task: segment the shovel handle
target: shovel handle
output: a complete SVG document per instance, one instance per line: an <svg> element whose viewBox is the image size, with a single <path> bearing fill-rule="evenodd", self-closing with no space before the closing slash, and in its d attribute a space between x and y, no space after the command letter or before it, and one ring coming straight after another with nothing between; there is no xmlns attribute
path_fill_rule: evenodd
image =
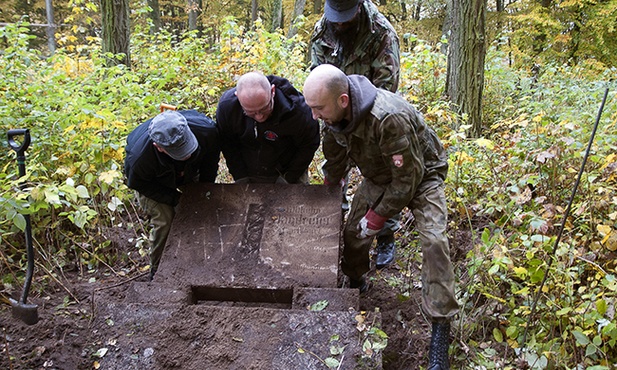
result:
<svg viewBox="0 0 617 370"><path fill-rule="evenodd" d="M17 152L18 156L22 156L29 146L31 141L30 133L28 129L13 129L8 131L7 135L9 144L12 149ZM24 135L24 140L20 144L13 139L17 136L21 136Z"/></svg>
<svg viewBox="0 0 617 370"><path fill-rule="evenodd" d="M160 111L161 113L167 110L177 110L177 106L176 106L169 104L165 103L161 103L160 106Z"/></svg>

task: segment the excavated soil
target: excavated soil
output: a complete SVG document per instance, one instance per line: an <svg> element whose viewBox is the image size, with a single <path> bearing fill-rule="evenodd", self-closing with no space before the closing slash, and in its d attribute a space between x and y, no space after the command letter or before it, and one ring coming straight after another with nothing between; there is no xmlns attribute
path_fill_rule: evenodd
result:
<svg viewBox="0 0 617 370"><path fill-rule="evenodd" d="M195 358L207 356L217 369L265 369L258 358L241 358L234 347L235 341L251 342L267 351L275 351L264 357L279 359L279 369L303 369L286 360L285 351L294 351L312 359L312 368L329 368L322 357L318 356L304 343L298 343L293 337L285 338L285 348L259 342L264 333L255 333L255 338L251 338L251 330L245 330L242 338L229 338L228 342L207 344L208 338L200 336L200 328L206 326L225 332L233 332L236 320L205 320L198 312L187 308L174 311L172 315L153 307L141 322L115 322L104 315L110 304L124 302L134 284L147 284L147 257L138 257L131 262L114 266L102 264L94 273L66 267L50 273L37 264L28 303L38 304L39 323L29 326L12 316L12 308L6 299L0 309L0 326L2 333L0 340L0 369L96 369L100 368L141 369L199 368L191 365ZM368 323L380 316L380 327L388 336L387 345L381 354L381 367L386 370L425 369L430 338L430 325L420 310L419 256L413 236L412 227L407 225L396 235L400 245L396 264L381 271L370 270L371 289L359 298L359 307ZM134 232L121 228L105 230L106 237L113 242L108 248L110 253L135 255ZM457 271L462 271L459 265L470 246L470 241L464 232L451 232L451 255ZM243 322L259 321L263 319L263 309L245 310L240 313ZM145 336L135 334L153 331L144 323L157 319L157 333L149 332L150 338L157 338L157 343L143 343ZM359 368L380 368L369 361L357 364ZM6 291L2 294L18 298L20 291ZM272 314L272 328L283 317ZM183 336L193 338L188 347L186 340L176 340ZM454 329L451 336L456 347L457 333ZM359 337L354 346L363 346ZM108 367L111 358L117 367Z"/></svg>

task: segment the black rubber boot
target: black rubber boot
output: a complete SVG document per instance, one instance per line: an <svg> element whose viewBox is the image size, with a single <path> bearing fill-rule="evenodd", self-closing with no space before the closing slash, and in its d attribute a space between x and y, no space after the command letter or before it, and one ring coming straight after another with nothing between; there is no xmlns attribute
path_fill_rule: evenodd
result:
<svg viewBox="0 0 617 370"><path fill-rule="evenodd" d="M361 278L357 280L357 279L350 278L350 288L355 289L359 289L360 294L362 294L369 290L369 284L364 277L361 277Z"/></svg>
<svg viewBox="0 0 617 370"><path fill-rule="evenodd" d="M376 250L377 254L376 259L376 268L381 269L390 265L393 261L396 253L396 249L393 236L389 235L385 236L377 236L377 246Z"/></svg>
<svg viewBox="0 0 617 370"><path fill-rule="evenodd" d="M432 325L432 334L429 352L429 361L428 370L449 370L450 368L448 355L449 343L450 324L448 322L442 323L434 322Z"/></svg>

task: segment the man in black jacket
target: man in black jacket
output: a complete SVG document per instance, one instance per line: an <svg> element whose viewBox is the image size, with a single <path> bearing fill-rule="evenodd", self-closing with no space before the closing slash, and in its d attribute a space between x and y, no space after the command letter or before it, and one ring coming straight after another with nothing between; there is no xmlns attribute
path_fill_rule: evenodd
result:
<svg viewBox="0 0 617 370"><path fill-rule="evenodd" d="M214 121L195 110L178 111L168 110L141 124L128 135L126 148L125 171L128 187L135 190L140 206L150 216L152 225L150 239L152 243L150 251L150 280L154 276L161 258L175 213L174 208L178 203L181 193L177 186L190 182L214 182L217 175L220 152L217 128Z"/></svg>
<svg viewBox="0 0 617 370"><path fill-rule="evenodd" d="M312 116L302 94L294 88L288 80L275 76L265 76L258 72L249 72L239 78L236 87L225 92L219 101L216 116L221 138L221 147L228 168L236 183L308 183L308 168L320 143L319 124Z"/></svg>

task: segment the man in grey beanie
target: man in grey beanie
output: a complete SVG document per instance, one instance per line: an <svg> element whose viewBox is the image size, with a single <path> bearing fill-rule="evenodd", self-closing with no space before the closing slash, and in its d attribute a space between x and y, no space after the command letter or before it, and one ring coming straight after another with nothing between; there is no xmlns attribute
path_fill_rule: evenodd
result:
<svg viewBox="0 0 617 370"><path fill-rule="evenodd" d="M141 208L149 215L152 226L150 234L150 281L155 274L162 256L173 219L175 215L174 207L178 204L181 193L177 187L189 182L215 182L220 154L218 131L214 120L194 110L175 111L167 110L139 125L127 137L125 164L125 173L128 187L135 190Z"/></svg>

